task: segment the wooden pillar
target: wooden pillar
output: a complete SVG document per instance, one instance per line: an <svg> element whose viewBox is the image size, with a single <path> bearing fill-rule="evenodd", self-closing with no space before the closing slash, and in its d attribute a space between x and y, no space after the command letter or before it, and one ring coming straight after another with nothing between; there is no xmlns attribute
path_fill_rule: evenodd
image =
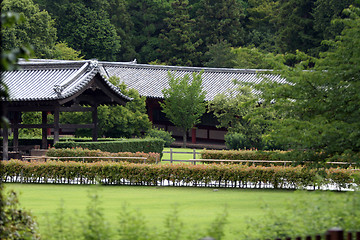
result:
<svg viewBox="0 0 360 240"><path fill-rule="evenodd" d="M338 228L331 228L333 229L329 229L328 232L329 235L331 240L343 240L344 238L344 231L342 229Z"/></svg>
<svg viewBox="0 0 360 240"><path fill-rule="evenodd" d="M93 106L92 116L93 126L94 124L92 131L92 135L93 141L97 141L98 137L98 118L97 105Z"/></svg>
<svg viewBox="0 0 360 240"><path fill-rule="evenodd" d="M60 129L59 116L59 105L56 105L54 111L54 144L59 141L59 133Z"/></svg>
<svg viewBox="0 0 360 240"><path fill-rule="evenodd" d="M14 151L18 151L19 149L19 129L18 124L20 123L21 113L22 112L15 112L14 114L14 118L13 136L13 149Z"/></svg>
<svg viewBox="0 0 360 240"><path fill-rule="evenodd" d="M192 129L192 143L195 144L196 142L196 129L194 126Z"/></svg>
<svg viewBox="0 0 360 240"><path fill-rule="evenodd" d="M42 128L42 144L41 148L44 149L48 148L47 147L47 128ZM42 124L47 124L47 112L43 111L42 114Z"/></svg>
<svg viewBox="0 0 360 240"><path fill-rule="evenodd" d="M3 130L2 132L3 138L3 153L2 160L8 160L8 127L6 122L1 122L1 125ZM3 106L2 112L4 117L7 117L7 109L5 105L3 103L2 108ZM2 121L2 119L0 119L0 121Z"/></svg>

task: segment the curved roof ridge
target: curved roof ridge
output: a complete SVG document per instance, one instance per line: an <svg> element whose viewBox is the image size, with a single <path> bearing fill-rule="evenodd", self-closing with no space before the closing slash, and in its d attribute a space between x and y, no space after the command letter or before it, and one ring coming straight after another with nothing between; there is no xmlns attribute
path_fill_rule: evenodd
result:
<svg viewBox="0 0 360 240"><path fill-rule="evenodd" d="M176 70L185 71L197 71L199 72L203 70L209 72L236 72L251 73L266 72L270 72L274 70L268 69L249 69L227 68L222 68L200 67L195 67L179 66L161 65L143 64L139 64L131 62L111 62L101 61L99 62L101 65L114 67L117 66L121 67L140 68L156 69L167 70L171 70L178 71Z"/></svg>

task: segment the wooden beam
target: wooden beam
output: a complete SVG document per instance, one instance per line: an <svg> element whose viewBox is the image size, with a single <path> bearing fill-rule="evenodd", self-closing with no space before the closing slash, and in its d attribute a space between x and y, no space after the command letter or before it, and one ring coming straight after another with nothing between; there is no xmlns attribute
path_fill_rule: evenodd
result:
<svg viewBox="0 0 360 240"><path fill-rule="evenodd" d="M94 128L94 124L92 123L88 124L61 124L59 125L61 129L69 129L84 128L92 128L92 129Z"/></svg>
<svg viewBox="0 0 360 240"><path fill-rule="evenodd" d="M13 129L16 125L19 128L54 128L54 124L20 124L14 125L16 124L11 124L11 126Z"/></svg>
<svg viewBox="0 0 360 240"><path fill-rule="evenodd" d="M73 106L69 107L60 107L60 112L88 112L93 110L93 108L89 107L76 106Z"/></svg>

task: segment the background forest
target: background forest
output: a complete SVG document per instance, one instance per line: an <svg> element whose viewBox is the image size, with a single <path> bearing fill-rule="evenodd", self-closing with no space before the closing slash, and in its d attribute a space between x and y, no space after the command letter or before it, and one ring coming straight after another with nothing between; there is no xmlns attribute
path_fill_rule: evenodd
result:
<svg viewBox="0 0 360 240"><path fill-rule="evenodd" d="M1 9L22 13L24 21L2 31L2 46L6 50L30 43L34 48L34 57L41 58L70 59L96 59L104 61L131 61L136 59L138 63L154 63L172 65L249 68L275 68L278 61L270 60L277 56L288 65L292 66L299 61L298 50L312 57L318 57L319 53L327 50L327 46L322 44L322 40L331 40L341 33L343 26L341 21L331 25L332 20L344 18L342 11L356 0L191 0L148 0L144 1L128 0L60 0L56 1L46 0L3 0Z"/></svg>

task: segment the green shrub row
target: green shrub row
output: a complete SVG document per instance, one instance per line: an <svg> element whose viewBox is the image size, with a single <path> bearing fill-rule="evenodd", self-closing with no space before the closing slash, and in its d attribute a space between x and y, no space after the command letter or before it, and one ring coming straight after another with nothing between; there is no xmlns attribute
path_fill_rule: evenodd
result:
<svg viewBox="0 0 360 240"><path fill-rule="evenodd" d="M77 148L79 147L85 149L96 150L100 150L106 152L116 153L121 152L134 152L132 153L141 152L149 153L152 152L162 154L164 143L164 141L160 139L148 138L143 139L124 139L120 141L113 141L91 142L75 142L71 141L63 142L58 142L55 144L55 148Z"/></svg>
<svg viewBox="0 0 360 240"><path fill-rule="evenodd" d="M142 163L145 161L141 159L110 159L100 158L100 157L142 157L146 157L146 163L156 163L160 161L160 153L148 153L138 152L134 153L128 152L119 152L117 153L103 152L99 150L92 150L80 148L71 148L61 149L51 148L47 151L46 155L50 157L99 157L90 159L76 159L78 158L70 159L58 159L64 161L76 161L93 162L102 161L100 160L107 161L124 161L136 163Z"/></svg>
<svg viewBox="0 0 360 240"><path fill-rule="evenodd" d="M204 159L218 159L239 160L283 160L283 155L287 152L285 151L266 151L244 150L203 150L201 153L201 158Z"/></svg>
<svg viewBox="0 0 360 240"><path fill-rule="evenodd" d="M273 161L288 160L293 160L294 164L298 164L303 163L311 164L313 162L323 163L328 162L345 162L353 164L360 164L360 153L348 152L344 153L340 155L336 155L329 158L322 157L321 154L295 151L267 151L245 150L203 150L201 153L201 159L218 159L241 160L269 160ZM343 167L349 167L349 165L343 165ZM337 164L333 166L338 166Z"/></svg>
<svg viewBox="0 0 360 240"><path fill-rule="evenodd" d="M19 145L21 146L36 145L40 145L41 147L42 142L42 138L40 137L29 137L23 138L25 137L20 137L19 140ZM87 142L92 141L92 138L60 138L59 141L62 142L70 141L77 142ZM96 141L118 141L121 139L117 138L100 138ZM47 140L48 144L51 146L53 146L53 137L48 137ZM9 146L13 146L13 137L9 137ZM2 147L2 137L0 137L0 144Z"/></svg>
<svg viewBox="0 0 360 240"><path fill-rule="evenodd" d="M347 169L327 169L320 173L314 169L311 169L299 166L295 167L270 167L216 164L202 165L174 164L158 165L150 164L139 164L123 162L106 162L102 161L93 163L67 162L56 161L42 162L25 162L17 160L3 161L3 182L18 182L20 181L34 183L96 183L109 184L162 185L168 183L177 186L198 186L233 187L242 187L294 189L305 187L319 187L329 184L339 189L348 187L352 184L360 184L360 172Z"/></svg>

